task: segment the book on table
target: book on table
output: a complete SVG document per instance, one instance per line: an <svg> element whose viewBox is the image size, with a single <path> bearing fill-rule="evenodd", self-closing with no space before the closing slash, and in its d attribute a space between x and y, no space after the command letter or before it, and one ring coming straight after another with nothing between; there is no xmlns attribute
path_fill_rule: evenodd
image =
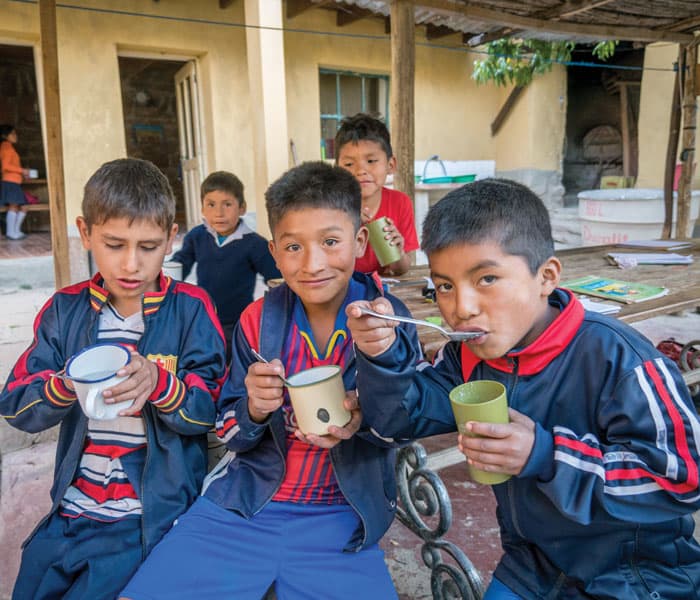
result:
<svg viewBox="0 0 700 600"><path fill-rule="evenodd" d="M626 281L604 277L590 275L562 283L562 287L567 288L574 292L584 295L594 296L628 304L654 299L668 294L668 289L662 286Z"/></svg>

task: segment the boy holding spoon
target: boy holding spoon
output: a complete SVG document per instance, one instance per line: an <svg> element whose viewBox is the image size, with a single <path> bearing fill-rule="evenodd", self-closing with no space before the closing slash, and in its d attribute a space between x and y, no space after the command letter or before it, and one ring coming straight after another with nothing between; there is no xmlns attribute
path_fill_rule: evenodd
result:
<svg viewBox="0 0 700 600"><path fill-rule="evenodd" d="M457 443L471 465L481 470L513 475L494 487L504 553L484 600L526 598L695 598L700 587L700 547L693 538L693 512L700 508L699 467L700 424L687 387L675 364L660 353L638 332L609 316L587 313L571 291L559 288L561 265L555 255L547 208L526 186L503 180L484 180L452 191L428 211L422 237L442 317L455 330L482 334L470 342L448 342L431 365L414 366L415 358L390 321L361 314L364 305L384 314L392 309L382 299L348 306L348 324L358 351L358 392L365 421L382 436L398 439L428 436L457 430L447 394L464 381L491 379L505 385L510 408L509 424L466 423L474 437L460 434Z"/></svg>
<svg viewBox="0 0 700 600"><path fill-rule="evenodd" d="M378 278L354 272L355 260L364 250L368 235L360 220L361 188L350 172L315 161L291 169L270 186L265 195L272 240L269 248L285 282L246 308L234 330L230 374L217 405L217 433L231 452L210 474L202 496L156 548L121 595L130 599L213 597L259 600L272 585L279 598L304 600L310 598L388 600L397 596L377 542L389 527L396 509L394 469L396 443L379 437L363 424L355 393L355 351L347 328L345 308L354 300L373 301L384 293ZM340 365L346 394L345 407L353 416L345 427L330 426L327 435L302 434L281 377L324 365ZM421 355L414 325L402 325L397 331L415 357ZM406 315L408 311L399 300L387 294L385 299L395 312ZM258 360L251 348L272 363Z"/></svg>

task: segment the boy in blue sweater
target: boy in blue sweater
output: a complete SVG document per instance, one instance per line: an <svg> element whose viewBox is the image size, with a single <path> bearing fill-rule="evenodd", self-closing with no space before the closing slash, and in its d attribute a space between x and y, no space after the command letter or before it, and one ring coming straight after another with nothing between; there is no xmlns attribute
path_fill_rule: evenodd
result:
<svg viewBox="0 0 700 600"><path fill-rule="evenodd" d="M457 430L447 394L456 386L470 380L496 380L506 387L510 413L510 424L466 423L467 429L478 437L458 435L459 448L477 469L513 475L509 480L493 486L504 552L484 599L684 599L697 598L700 587L700 547L693 537L693 512L700 508L699 466L700 424L686 385L675 364L635 330L611 317L585 311L572 292L559 287L561 264L554 254L548 211L540 199L525 186L504 180L484 180L452 191L427 212L422 238L441 313L452 329L480 333L473 342L447 342L432 364L416 364L411 345L390 321L363 316L355 303L348 308L348 324L358 349L358 394L365 421L381 435L396 439L428 436ZM381 298L367 304L386 314L392 307Z"/></svg>
<svg viewBox="0 0 700 600"><path fill-rule="evenodd" d="M230 359L232 331L243 310L253 299L257 273L261 274L266 282L280 276L268 248L268 243L262 236L251 230L241 218L246 212L243 183L234 174L224 171L218 171L210 174L202 183L200 191L204 223L194 228L186 234L181 249L173 255L171 260L183 264L183 280L188 276L195 262L197 263L197 284L206 290L212 297L223 329L227 345L227 363Z"/></svg>
<svg viewBox="0 0 700 600"><path fill-rule="evenodd" d="M209 484L201 497L143 565L122 595L132 599L235 598L239 600L259 600L273 583L279 599L389 600L397 596L377 542L389 527L396 509L393 445L362 425L355 394L355 352L346 327L345 307L353 300L373 300L384 293L378 279L354 271L355 258L364 251L368 233L360 222L360 185L346 170L319 162L294 167L270 186L265 197L272 236L271 249L286 282L246 308L235 330L231 371L218 405L217 432L231 452L229 458L208 476ZM353 411L351 421L343 427L329 427L327 435L303 435L297 427L295 415L280 377L322 365L340 365L346 392L346 409ZM402 331L413 355L420 354L415 327L404 325ZM406 307L393 296L384 296L396 312L408 314ZM255 349L273 364L258 362L251 350Z"/></svg>

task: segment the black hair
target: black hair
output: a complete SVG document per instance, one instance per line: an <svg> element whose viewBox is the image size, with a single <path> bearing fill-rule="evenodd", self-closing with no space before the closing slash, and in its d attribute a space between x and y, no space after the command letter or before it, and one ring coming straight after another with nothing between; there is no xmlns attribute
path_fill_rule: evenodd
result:
<svg viewBox="0 0 700 600"><path fill-rule="evenodd" d="M170 185L164 174L150 161L132 158L123 158L104 163L89 179L84 188L82 204L82 213L88 227L101 224L112 218L125 218L132 222L138 220L151 220L165 231L169 232L175 220L175 199Z"/></svg>
<svg viewBox="0 0 700 600"><path fill-rule="evenodd" d="M548 210L539 197L526 186L511 180L493 178L470 183L451 191L429 209L423 225L421 248L427 255L450 246L461 244L477 244L486 241L494 241L508 254L524 257L533 276L544 262L555 253Z"/></svg>
<svg viewBox="0 0 700 600"><path fill-rule="evenodd" d="M344 169L319 161L303 163L289 170L271 184L265 193L266 207L270 230L274 233L275 227L288 211L299 210L307 208L326 208L342 211L349 215L357 231L361 224L360 214L361 208L361 190L359 184L353 175Z"/></svg>
<svg viewBox="0 0 700 600"><path fill-rule="evenodd" d="M334 140L334 154L336 158L340 155L340 151L343 146L349 143L356 143L363 140L372 141L380 144L388 159L392 158L393 154L389 132L385 124L380 120L368 114L363 113L359 113L353 116L344 118L341 123Z"/></svg>
<svg viewBox="0 0 700 600"><path fill-rule="evenodd" d="M237 199L240 207L245 204L244 193L244 188L243 184L239 178L231 172L223 171L216 171L208 175L201 185L200 190L200 197L203 201L205 195L214 191L219 191L230 194Z"/></svg>
<svg viewBox="0 0 700 600"><path fill-rule="evenodd" d="M14 131L16 131L16 127L12 124L0 124L0 140L4 140Z"/></svg>

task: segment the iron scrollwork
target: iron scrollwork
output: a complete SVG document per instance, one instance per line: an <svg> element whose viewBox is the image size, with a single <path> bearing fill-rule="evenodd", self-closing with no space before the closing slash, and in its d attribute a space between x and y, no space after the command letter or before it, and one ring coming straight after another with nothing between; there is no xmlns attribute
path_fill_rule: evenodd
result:
<svg viewBox="0 0 700 600"><path fill-rule="evenodd" d="M437 473L427 467L427 453L421 444L415 442L399 450L396 468L398 495L400 501L397 508L397 519L424 541L421 551L422 559L431 572L431 589L434 600L481 600L483 593L483 582L478 572L462 550L450 541L440 539L448 531L452 522L452 508L449 496L442 480ZM449 557L449 562L443 559Z"/></svg>

